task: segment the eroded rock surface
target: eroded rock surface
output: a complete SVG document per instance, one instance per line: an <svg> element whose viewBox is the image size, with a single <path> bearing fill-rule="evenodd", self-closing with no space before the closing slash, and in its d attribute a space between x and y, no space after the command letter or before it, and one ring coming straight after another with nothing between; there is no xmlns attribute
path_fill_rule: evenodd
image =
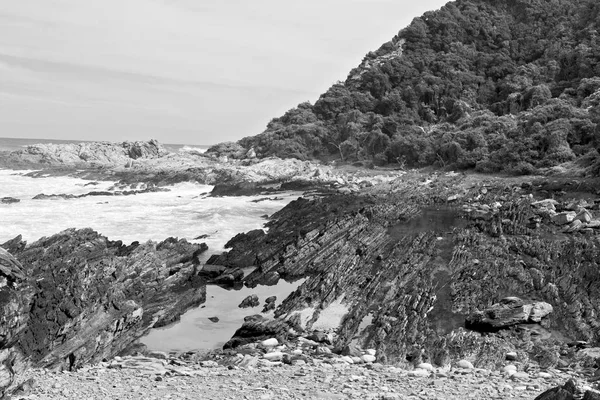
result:
<svg viewBox="0 0 600 400"><path fill-rule="evenodd" d="M558 203L552 205L558 213L575 206L552 188L553 182L488 181L452 174L433 175L427 179L406 177L389 184L380 184L358 196L336 195L297 200L273 216L267 233L253 232L232 239L230 252L213 258L210 262L231 267L254 265L256 270L243 279L248 287L263 283L266 277L276 274L285 279L309 278L276 309L276 317L302 329L335 329L335 347L340 350L353 345L377 350L378 362L413 363L424 361L441 366L455 359L474 360L477 367L492 367L501 364L508 352L516 352L547 367L555 366L574 356L575 349L567 347L568 340L599 341L596 316L600 311L600 247L599 232L592 223L583 229L565 230L565 225L556 225L537 201L553 196ZM508 312L499 332L493 335L464 328L468 316L489 309L506 297L528 299L523 304L507 307ZM596 187L586 187L579 182L572 185L585 193L590 223L600 216L594 209ZM569 181L557 187L569 187Z"/></svg>
<svg viewBox="0 0 600 400"><path fill-rule="evenodd" d="M187 310L205 301L205 283L197 276L198 256L207 249L205 244L199 245L171 238L159 243L135 243L125 247L120 241L114 242L89 229L77 230L71 229L27 245L18 237L4 244L0 254L0 271L4 284L0 289L3 322L0 334L2 338L1 349L5 362L11 362L13 369L17 370L32 366L63 369L73 369L85 364L113 357L152 328L171 323ZM6 373L1 373L3 390L12 385Z"/></svg>

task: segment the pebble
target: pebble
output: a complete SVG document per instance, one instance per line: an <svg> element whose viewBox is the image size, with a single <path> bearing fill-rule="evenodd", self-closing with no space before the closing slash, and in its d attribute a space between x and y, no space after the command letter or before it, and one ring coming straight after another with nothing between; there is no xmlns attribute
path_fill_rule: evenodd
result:
<svg viewBox="0 0 600 400"><path fill-rule="evenodd" d="M270 361L281 361L283 358L283 353L279 351L277 351L273 352L267 353L263 355L263 358Z"/></svg>
<svg viewBox="0 0 600 400"><path fill-rule="evenodd" d="M463 369L473 369L474 367L472 363L466 360L461 360L456 363L457 367Z"/></svg>
<svg viewBox="0 0 600 400"><path fill-rule="evenodd" d="M431 364L427 363L421 363L417 365L416 368L422 369L424 370L433 372L434 371L434 367Z"/></svg>
<svg viewBox="0 0 600 400"><path fill-rule="evenodd" d="M261 345L265 347L274 347L279 345L279 343L277 339L275 338L269 338L271 339L267 339L260 342Z"/></svg>
<svg viewBox="0 0 600 400"><path fill-rule="evenodd" d="M372 355L368 354L366 354L360 357L365 363L372 363L376 361L376 357Z"/></svg>
<svg viewBox="0 0 600 400"><path fill-rule="evenodd" d="M513 380L527 380L530 378L528 373L524 372L516 372L509 377Z"/></svg>

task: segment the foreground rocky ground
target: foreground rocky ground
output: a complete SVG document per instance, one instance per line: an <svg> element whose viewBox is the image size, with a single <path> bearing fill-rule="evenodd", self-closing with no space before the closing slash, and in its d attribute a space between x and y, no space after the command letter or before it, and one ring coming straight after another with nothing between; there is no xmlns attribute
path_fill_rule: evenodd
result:
<svg viewBox="0 0 600 400"><path fill-rule="evenodd" d="M550 378L535 377L516 381L499 371L477 370L459 370L428 377L409 376L408 371L378 364L360 366L323 363L307 366L288 366L248 368L206 367L192 367L180 372L175 369L162 375L136 369L112 369L106 364L89 367L75 373L57 373L40 370L30 372L36 382L28 394L14 397L20 399L205 399L223 400L228 399L430 399L506 399L510 398L533 399L544 390L563 383L571 374L558 372Z"/></svg>

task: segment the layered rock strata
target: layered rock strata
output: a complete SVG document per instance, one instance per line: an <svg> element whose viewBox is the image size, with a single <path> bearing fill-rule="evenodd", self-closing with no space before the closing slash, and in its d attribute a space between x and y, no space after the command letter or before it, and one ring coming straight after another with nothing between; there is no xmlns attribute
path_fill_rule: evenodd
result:
<svg viewBox="0 0 600 400"><path fill-rule="evenodd" d="M29 366L34 366L58 369L75 369L86 363L92 363L113 357L152 328L171 323L187 310L205 301L205 281L197 277L198 257L207 247L171 238L159 243L148 242L142 244L135 242L126 247L120 241L114 242L89 229L77 230L71 229L27 245L18 237L2 245L5 249L0 254L0 274L5 284L1 287L2 327L0 349L5 367L2 373L0 394L13 385L10 375Z"/></svg>
<svg viewBox="0 0 600 400"><path fill-rule="evenodd" d="M308 277L306 281L276 309L275 316L297 329L335 329L337 351L353 345L376 349L379 362L414 363L425 361L441 366L453 359L467 359L482 367L498 366L509 352L514 352L545 367L559 365L578 351L566 343L576 340L594 343L600 339L597 319L600 296L600 231L593 229L565 232L550 219L542 218L535 202L550 195L557 198L561 208L567 207L570 200L551 190L547 182L489 181L450 174L446 176L433 175L428 179L402 179L388 185L380 185L363 196L331 196L309 200L300 198L272 217L268 232L255 232L239 235L230 242L231 251L208 261L231 267L256 266L257 270L244 279L247 286L263 283L274 275L288 279ZM465 324L468 316L483 315L489 324L495 305L507 297L518 297L518 301L508 301L504 322L485 332ZM594 204L595 190L583 194L589 204ZM597 211L589 211L591 221L598 218Z"/></svg>

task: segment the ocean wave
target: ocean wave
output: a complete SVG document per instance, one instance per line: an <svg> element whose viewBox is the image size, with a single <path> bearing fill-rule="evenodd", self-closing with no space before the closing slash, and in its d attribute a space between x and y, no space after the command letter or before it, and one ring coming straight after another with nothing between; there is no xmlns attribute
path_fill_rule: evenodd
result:
<svg viewBox="0 0 600 400"><path fill-rule="evenodd" d="M209 148L203 147L194 147L186 145L179 149L179 152L181 152L193 154L201 154L205 153L208 149Z"/></svg>

